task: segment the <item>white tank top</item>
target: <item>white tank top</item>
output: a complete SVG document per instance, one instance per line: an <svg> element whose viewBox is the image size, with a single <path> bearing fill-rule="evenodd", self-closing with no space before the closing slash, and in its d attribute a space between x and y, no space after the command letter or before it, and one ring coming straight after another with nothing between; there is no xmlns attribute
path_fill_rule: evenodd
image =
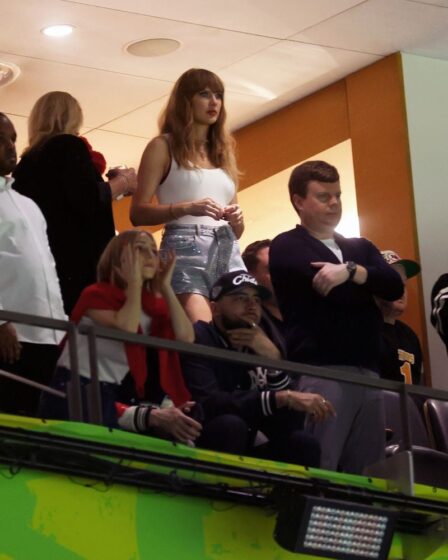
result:
<svg viewBox="0 0 448 560"><path fill-rule="evenodd" d="M178 165L174 158L171 158L171 163L169 172L167 176L157 189L156 194L160 204L167 204L184 202L188 202L205 198L210 198L214 200L222 206L229 205L235 194L235 184L228 174L220 168L207 169L203 168L190 169L186 169ZM215 226L228 225L228 221L222 220L217 221L208 216L195 216L187 215L169 223L184 224L198 224Z"/></svg>

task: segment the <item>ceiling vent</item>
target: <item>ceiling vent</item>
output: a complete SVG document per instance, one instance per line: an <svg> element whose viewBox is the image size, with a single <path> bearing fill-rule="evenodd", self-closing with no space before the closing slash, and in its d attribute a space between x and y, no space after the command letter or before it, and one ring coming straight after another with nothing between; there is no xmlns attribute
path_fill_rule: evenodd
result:
<svg viewBox="0 0 448 560"><path fill-rule="evenodd" d="M147 39L134 42L125 46L125 48L131 55L142 57L156 57L165 55L175 51L180 48L181 44L179 41L173 39L163 38L154 38L152 39Z"/></svg>
<svg viewBox="0 0 448 560"><path fill-rule="evenodd" d="M11 83L19 76L20 72L20 68L13 63L0 61L0 87L6 86Z"/></svg>

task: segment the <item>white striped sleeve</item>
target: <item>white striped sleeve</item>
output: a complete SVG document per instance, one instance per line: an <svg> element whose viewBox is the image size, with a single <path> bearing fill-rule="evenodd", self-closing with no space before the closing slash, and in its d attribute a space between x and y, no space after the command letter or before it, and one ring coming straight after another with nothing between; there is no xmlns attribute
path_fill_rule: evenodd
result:
<svg viewBox="0 0 448 560"><path fill-rule="evenodd" d="M446 308L446 304L448 299L448 287L440 289L438 293L433 297L432 304L432 313L433 323L437 330L440 336L444 339L446 338L446 335L444 327L448 319L447 314L448 308Z"/></svg>
<svg viewBox="0 0 448 560"><path fill-rule="evenodd" d="M264 416L271 416L276 412L277 408L276 400L275 391L262 391L260 394L262 412Z"/></svg>
<svg viewBox="0 0 448 560"><path fill-rule="evenodd" d="M288 373L281 370L268 369L266 377L267 385L270 390L276 391L286 389L290 384L290 377Z"/></svg>
<svg viewBox="0 0 448 560"><path fill-rule="evenodd" d="M153 407L147 406L128 406L118 419L118 425L123 429L127 431L143 433L148 431L149 423L149 416Z"/></svg>

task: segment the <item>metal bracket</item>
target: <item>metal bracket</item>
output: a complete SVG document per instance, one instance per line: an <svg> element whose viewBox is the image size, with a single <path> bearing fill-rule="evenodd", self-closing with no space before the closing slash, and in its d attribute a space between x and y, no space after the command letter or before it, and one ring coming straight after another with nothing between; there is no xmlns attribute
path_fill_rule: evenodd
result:
<svg viewBox="0 0 448 560"><path fill-rule="evenodd" d="M366 467L363 474L366 476L387 479L387 486L389 491L399 492L409 496L414 496L414 466L412 452L408 451L402 451L383 460Z"/></svg>

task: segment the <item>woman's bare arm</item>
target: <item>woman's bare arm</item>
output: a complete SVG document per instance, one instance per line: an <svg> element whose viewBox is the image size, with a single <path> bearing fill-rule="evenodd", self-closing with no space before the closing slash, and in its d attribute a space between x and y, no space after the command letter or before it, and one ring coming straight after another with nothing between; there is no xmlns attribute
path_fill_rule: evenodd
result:
<svg viewBox="0 0 448 560"><path fill-rule="evenodd" d="M130 217L133 225L156 225L171 221L174 218L172 214L174 205L162 205L152 202L153 197L159 185L167 171L170 164L170 154L167 142L164 138L159 136L150 141L143 153L140 164L137 181L137 189L133 197L130 213Z"/></svg>
<svg viewBox="0 0 448 560"><path fill-rule="evenodd" d="M159 136L153 139L147 146L142 156L138 176L138 185L132 201L130 216L133 225L156 225L169 222L187 215L202 216L207 215L219 221L223 216L223 208L212 199L208 198L199 200L168 204L160 204L151 202L157 188L166 174L170 164L170 154L167 142L164 138Z"/></svg>

